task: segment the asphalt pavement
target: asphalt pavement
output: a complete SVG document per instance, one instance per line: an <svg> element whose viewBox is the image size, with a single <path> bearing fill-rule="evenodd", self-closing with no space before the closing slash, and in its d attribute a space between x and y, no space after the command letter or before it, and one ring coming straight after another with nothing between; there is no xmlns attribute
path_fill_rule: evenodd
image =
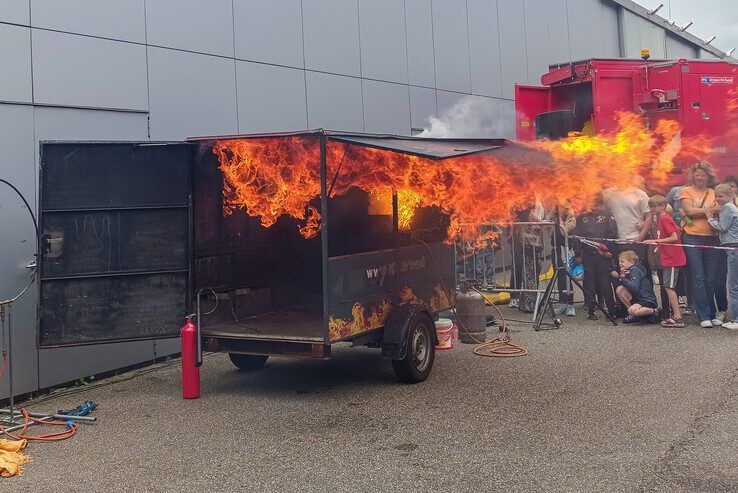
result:
<svg viewBox="0 0 738 493"><path fill-rule="evenodd" d="M438 353L433 373L425 383L404 386L396 381L389 361L382 360L376 349L340 347L329 361L272 358L262 370L247 374L234 368L225 354L208 355L202 369L202 398L190 402L180 399L178 362L113 378L30 406L34 411L71 408L90 398L99 403L97 424L81 427L76 437L60 443L32 443L26 451L34 458L21 477L0 480L7 491L47 492L70 491L307 491L738 491L738 333L720 329L666 329L655 326L608 326L604 321L590 322L580 315L557 330L532 331L530 324L512 324L511 338L528 349L530 355L515 359L487 358L472 355L473 345Z"/></svg>

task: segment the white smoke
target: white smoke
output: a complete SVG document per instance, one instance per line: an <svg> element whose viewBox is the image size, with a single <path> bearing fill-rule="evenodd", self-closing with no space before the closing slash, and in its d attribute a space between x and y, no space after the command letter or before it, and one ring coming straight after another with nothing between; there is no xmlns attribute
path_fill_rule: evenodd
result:
<svg viewBox="0 0 738 493"><path fill-rule="evenodd" d="M512 102L472 96L464 96L439 116L432 116L428 117L429 125L418 136L422 137L443 138L514 138L515 112Z"/></svg>

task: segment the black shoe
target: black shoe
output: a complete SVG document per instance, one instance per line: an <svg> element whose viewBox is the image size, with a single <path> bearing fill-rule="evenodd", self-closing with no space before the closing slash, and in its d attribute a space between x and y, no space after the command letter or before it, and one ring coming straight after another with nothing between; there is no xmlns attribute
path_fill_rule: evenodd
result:
<svg viewBox="0 0 738 493"><path fill-rule="evenodd" d="M587 319L590 320L598 320L598 318L596 314L594 313L590 313L587 315Z"/></svg>
<svg viewBox="0 0 738 493"><path fill-rule="evenodd" d="M659 309L654 309L654 313L648 317L647 318L650 324L659 324L660 322L660 313Z"/></svg>
<svg viewBox="0 0 738 493"><path fill-rule="evenodd" d="M640 321L640 317L636 317L631 315L629 315L623 319L622 322L622 323L627 324L631 324L636 323Z"/></svg>

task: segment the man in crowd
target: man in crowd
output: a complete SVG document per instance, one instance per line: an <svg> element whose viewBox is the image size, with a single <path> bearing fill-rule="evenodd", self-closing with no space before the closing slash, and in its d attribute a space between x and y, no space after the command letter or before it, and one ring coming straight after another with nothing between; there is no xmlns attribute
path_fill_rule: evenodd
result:
<svg viewBox="0 0 738 493"><path fill-rule="evenodd" d="M642 177L635 175L632 185L624 188L607 188L602 193L604 203L616 221L618 233L618 240L624 241L643 242L646 238L651 228L653 221L652 213L648 204L649 198L643 189L644 185ZM648 255L646 245L638 243L619 245L615 250L619 252L629 250L635 252L638 256L649 277L651 276L651 269L647 262Z"/></svg>

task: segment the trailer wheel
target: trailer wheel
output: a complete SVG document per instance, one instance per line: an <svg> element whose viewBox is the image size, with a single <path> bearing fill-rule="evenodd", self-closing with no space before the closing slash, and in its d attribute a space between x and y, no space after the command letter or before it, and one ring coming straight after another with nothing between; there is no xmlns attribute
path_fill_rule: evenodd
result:
<svg viewBox="0 0 738 493"><path fill-rule="evenodd" d="M231 361L239 370L246 371L252 371L261 368L266 362L269 356L229 353L229 357Z"/></svg>
<svg viewBox="0 0 738 493"><path fill-rule="evenodd" d="M426 380L432 370L435 354L435 337L432 320L425 314L417 314L410 323L407 332L405 358L392 361L393 368L398 379L405 383L417 383Z"/></svg>

